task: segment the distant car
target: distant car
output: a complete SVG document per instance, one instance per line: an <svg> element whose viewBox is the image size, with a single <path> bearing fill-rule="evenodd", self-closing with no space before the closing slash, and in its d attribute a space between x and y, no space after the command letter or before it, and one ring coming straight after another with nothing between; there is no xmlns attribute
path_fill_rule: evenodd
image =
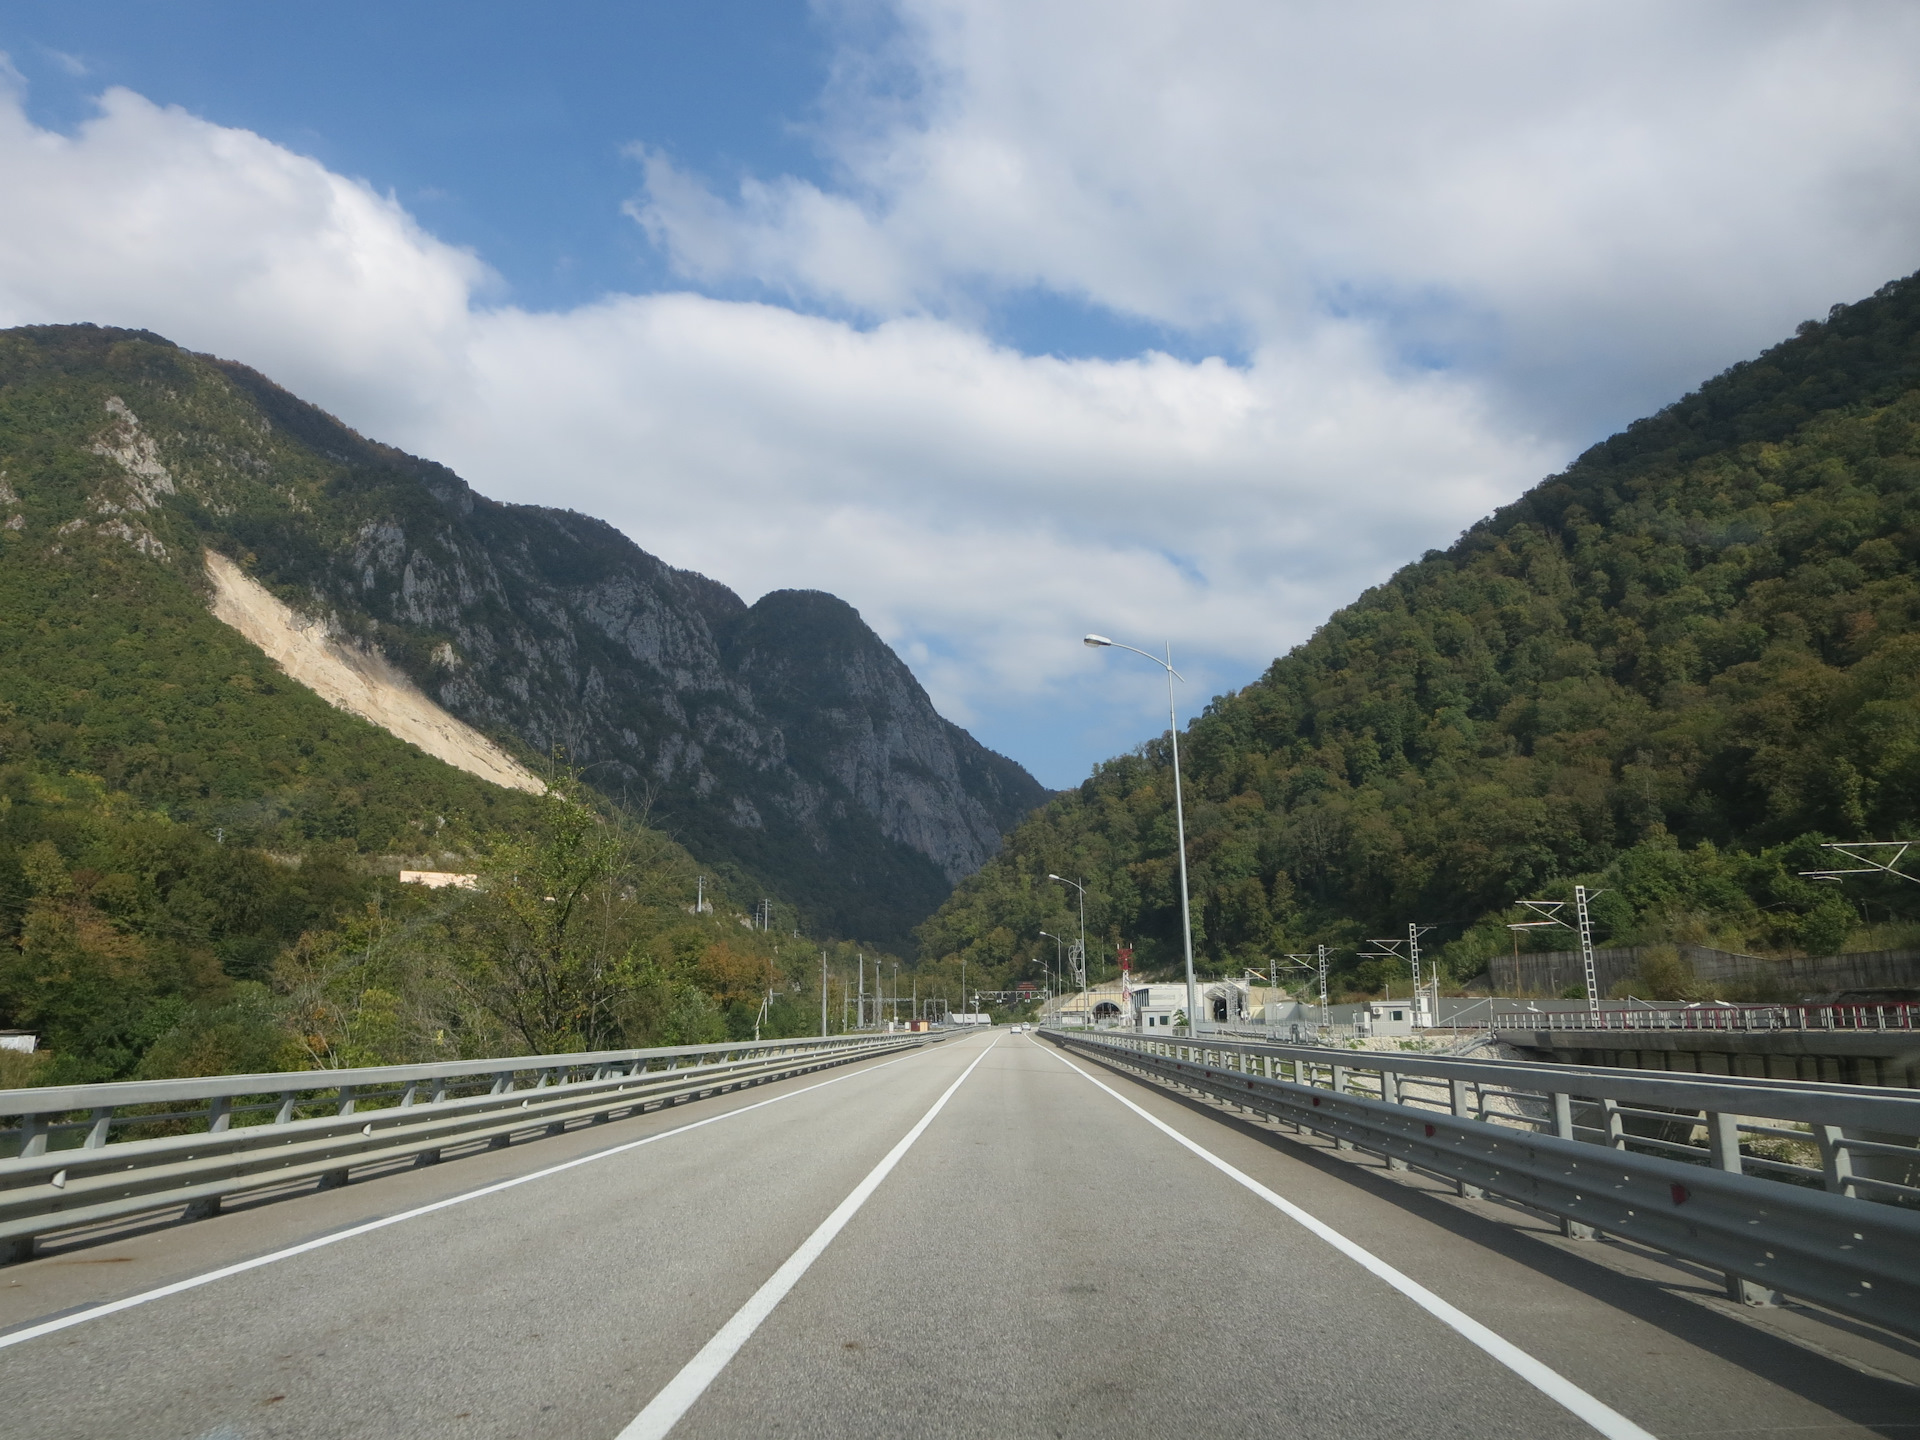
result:
<svg viewBox="0 0 1920 1440"><path fill-rule="evenodd" d="M1024 1032L1025 1026L1021 1024L1014 1024L1011 1028L1011 1033L1017 1034Z"/></svg>

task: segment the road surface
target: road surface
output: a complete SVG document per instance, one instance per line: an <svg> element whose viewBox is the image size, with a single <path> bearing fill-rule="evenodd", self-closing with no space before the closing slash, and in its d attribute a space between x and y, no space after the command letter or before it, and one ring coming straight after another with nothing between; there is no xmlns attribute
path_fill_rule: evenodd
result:
<svg viewBox="0 0 1920 1440"><path fill-rule="evenodd" d="M1119 1074L1031 1035L1000 1031L331 1190L251 1205L199 1224L157 1224L0 1271L0 1432L13 1440L467 1437L1069 1437L1471 1437L1920 1436L1920 1349L1800 1310L1744 1312L1718 1298L1717 1282L1614 1243L1572 1242L1516 1207L1464 1199L1268 1123Z"/></svg>

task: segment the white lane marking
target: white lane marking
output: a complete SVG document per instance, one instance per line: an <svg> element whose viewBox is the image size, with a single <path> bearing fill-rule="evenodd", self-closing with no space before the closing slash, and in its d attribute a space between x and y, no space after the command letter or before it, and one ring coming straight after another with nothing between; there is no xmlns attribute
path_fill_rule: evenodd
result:
<svg viewBox="0 0 1920 1440"><path fill-rule="evenodd" d="M611 1148L352 1227L131 1296L0 1334L0 1350L55 1332L203 1286L207 1284L464 1203L498 1193L772 1105L933 1052L917 1051L874 1065Z"/></svg>
<svg viewBox="0 0 1920 1440"><path fill-rule="evenodd" d="M1056 1058L1169 1137L1392 1286L1484 1352L1610 1440L1658 1440L1651 1433L1347 1237L1171 1127L1049 1046Z"/></svg>
<svg viewBox="0 0 1920 1440"><path fill-rule="evenodd" d="M824 1221L619 1434L616 1440L662 1440L700 1397L897 1164L998 1041L994 1036L966 1070Z"/></svg>

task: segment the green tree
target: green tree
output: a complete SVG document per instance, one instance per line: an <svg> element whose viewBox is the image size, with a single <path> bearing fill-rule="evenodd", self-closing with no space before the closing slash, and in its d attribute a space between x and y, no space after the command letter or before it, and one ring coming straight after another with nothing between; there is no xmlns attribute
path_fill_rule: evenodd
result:
<svg viewBox="0 0 1920 1440"><path fill-rule="evenodd" d="M524 831L493 836L479 863L478 888L449 919L452 978L470 1002L534 1054L606 1048L619 1040L621 995L645 979L648 963L637 944L647 928L646 903L675 858L669 847L650 835L611 823L585 804L583 789L572 775L556 774Z"/></svg>

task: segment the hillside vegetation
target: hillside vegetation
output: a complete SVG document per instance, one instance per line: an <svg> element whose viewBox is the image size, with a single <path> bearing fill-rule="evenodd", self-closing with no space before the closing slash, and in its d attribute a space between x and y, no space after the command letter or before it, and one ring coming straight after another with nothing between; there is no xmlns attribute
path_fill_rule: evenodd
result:
<svg viewBox="0 0 1920 1440"><path fill-rule="evenodd" d="M1451 974L1465 978L1511 944L1516 900L1566 897L1576 879L1606 891L1594 907L1601 938L1614 943L1683 941L1765 953L1812 952L1913 938L1911 886L1806 882L1822 839L1907 838L1920 813L1920 276L1891 284L1585 453L1567 470L1359 598L1242 692L1215 699L1182 739L1197 954L1217 974L1329 942L1349 986L1373 991L1405 970L1351 958L1358 941L1433 923ZM1147 968L1169 969L1179 954L1170 773L1164 738L1099 766L1089 780L1039 813L921 929L923 953L1011 979L1069 919L1054 872L1087 879L1090 935L1136 945ZM1533 948L1565 948L1563 932L1532 932Z"/></svg>
<svg viewBox="0 0 1920 1440"><path fill-rule="evenodd" d="M750 1033L767 991L777 991L763 1033L808 1033L819 1013L787 992L817 993L818 949L738 924L757 896L708 883L712 913L691 914L699 866L679 845L591 794L507 733L496 737L575 798L508 791L455 769L294 684L257 648L209 613L201 546L211 540L257 569L277 512L351 520L352 488L320 457L274 433L219 373L152 338L94 331L64 350L41 333L0 332L0 1027L35 1031L47 1052L33 1062L0 1050L0 1086L624 1044L707 1041ZM581 902L563 926L524 902L528 877L564 881ZM429 891L396 883L401 865L480 872L482 889ZM123 394L152 396L176 453L163 453ZM191 484L180 456L231 484Z"/></svg>

